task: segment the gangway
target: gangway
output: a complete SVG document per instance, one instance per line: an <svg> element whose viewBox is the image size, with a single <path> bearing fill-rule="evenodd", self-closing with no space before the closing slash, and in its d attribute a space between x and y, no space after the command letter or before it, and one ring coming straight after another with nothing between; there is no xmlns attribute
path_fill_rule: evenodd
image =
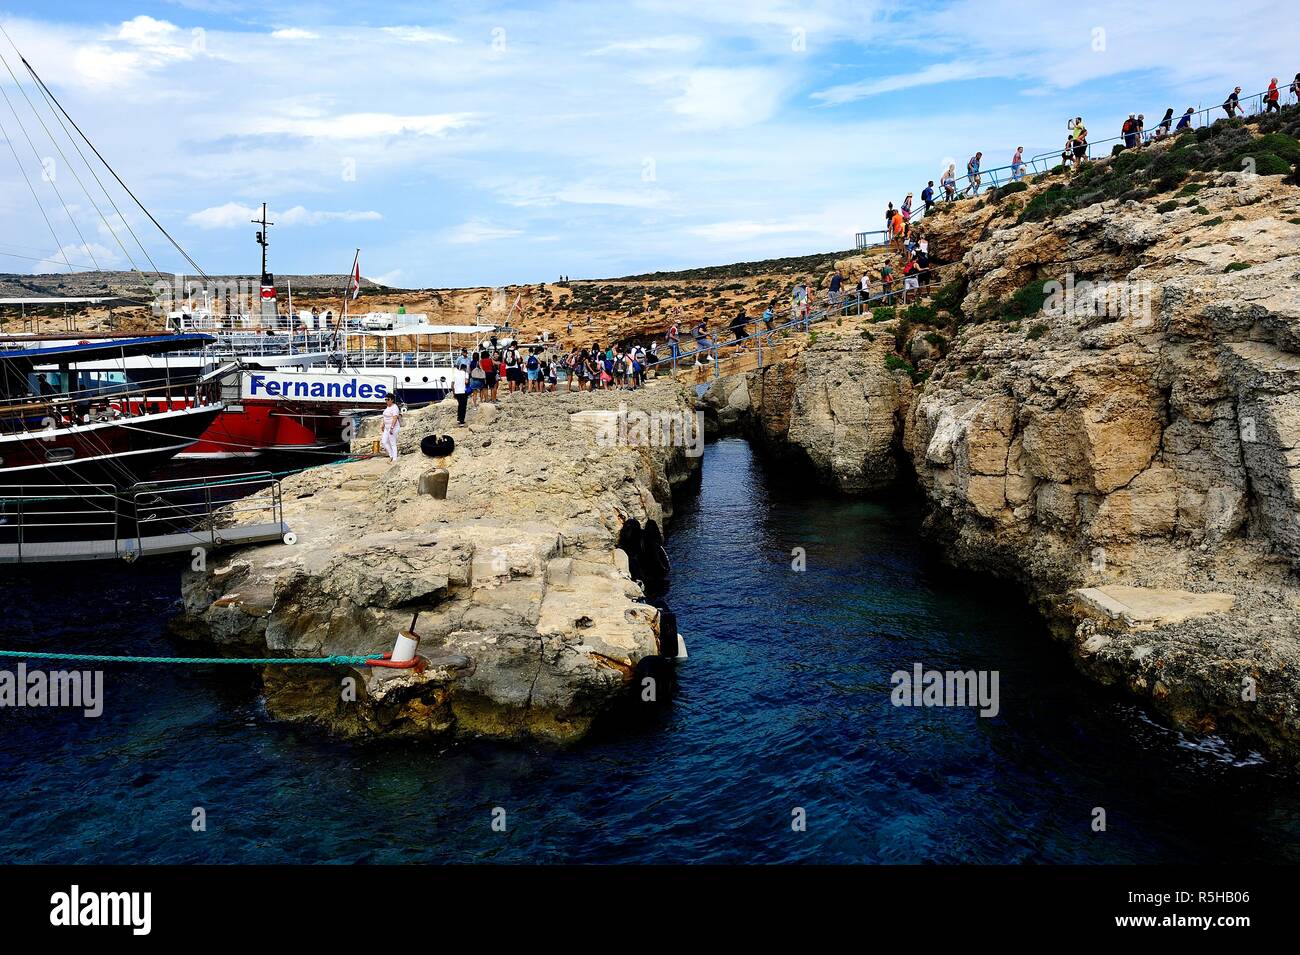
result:
<svg viewBox="0 0 1300 955"><path fill-rule="evenodd" d="M218 477L138 482L125 490L102 484L36 485L0 485L0 564L85 561L116 558L131 562L143 556L192 552L196 547L207 550L280 540L292 544L293 536L283 517L281 482L267 471Z"/></svg>

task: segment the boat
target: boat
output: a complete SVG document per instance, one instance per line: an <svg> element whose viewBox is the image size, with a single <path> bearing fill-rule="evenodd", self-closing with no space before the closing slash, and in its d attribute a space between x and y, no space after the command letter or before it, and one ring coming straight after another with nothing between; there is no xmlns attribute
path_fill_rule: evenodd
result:
<svg viewBox="0 0 1300 955"><path fill-rule="evenodd" d="M211 341L206 335L155 336L49 345L42 343L0 350L0 484L133 484L196 442L226 408L210 385L182 378L173 380L165 371L144 382L128 380L124 373L109 366L143 356L164 356L176 350L199 347Z"/></svg>
<svg viewBox="0 0 1300 955"><path fill-rule="evenodd" d="M395 377L395 398L404 405L415 406L440 400L450 392L457 358L461 352L505 346L502 342L492 343L498 327L493 325L438 325L429 323L426 315L412 315L407 322L387 327L367 327L364 317L357 327L346 330L341 372L359 374L381 372Z"/></svg>

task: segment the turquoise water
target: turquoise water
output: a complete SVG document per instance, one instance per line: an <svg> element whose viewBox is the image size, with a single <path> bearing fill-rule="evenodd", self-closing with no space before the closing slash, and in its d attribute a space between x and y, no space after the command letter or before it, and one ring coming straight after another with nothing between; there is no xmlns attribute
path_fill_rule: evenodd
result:
<svg viewBox="0 0 1300 955"><path fill-rule="evenodd" d="M1300 787L1257 756L1211 741L1193 745L1077 675L1013 588L952 574L920 545L918 511L908 502L828 499L762 465L743 441L725 440L707 447L701 493L681 502L668 541L676 578L669 596L690 649L675 701L646 722L615 726L577 748L347 743L266 719L247 673L122 667L107 670L105 713L96 720L50 710L0 710L0 858L9 862L681 862L1008 862L1300 861ZM175 653L163 625L176 608L179 564L3 570L0 647L71 646L91 652ZM998 670L1000 714L987 720L968 708L897 708L890 703L890 674L918 662L928 668ZM1106 809L1107 831L1091 831L1094 806ZM207 832L191 831L193 808L206 810ZM795 547L806 551L806 571L790 569ZM491 829L496 806L506 810L506 832ZM791 831L796 806L806 813L806 832Z"/></svg>

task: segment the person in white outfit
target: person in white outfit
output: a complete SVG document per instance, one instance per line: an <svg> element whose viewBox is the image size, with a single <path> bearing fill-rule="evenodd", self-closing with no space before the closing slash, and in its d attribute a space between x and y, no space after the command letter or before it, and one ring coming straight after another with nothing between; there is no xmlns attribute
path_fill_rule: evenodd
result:
<svg viewBox="0 0 1300 955"><path fill-rule="evenodd" d="M457 424L461 426L465 425L466 407L468 396L468 376L465 368L458 366L453 370L453 386L452 390L457 404Z"/></svg>
<svg viewBox="0 0 1300 955"><path fill-rule="evenodd" d="M398 438L400 430L400 419L401 411L391 394L386 397L386 406L383 412L382 432L380 442L380 447L388 452L392 464L398 460Z"/></svg>

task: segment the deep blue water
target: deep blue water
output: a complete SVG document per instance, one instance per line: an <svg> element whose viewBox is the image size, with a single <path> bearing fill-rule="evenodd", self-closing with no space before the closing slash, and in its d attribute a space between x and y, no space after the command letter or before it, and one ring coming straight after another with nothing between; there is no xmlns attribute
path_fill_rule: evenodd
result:
<svg viewBox="0 0 1300 955"><path fill-rule="evenodd" d="M0 710L0 862L704 861L951 862L1299 861L1300 785L1255 756L1214 743L1192 745L1076 675L1015 590L947 572L919 543L919 516L908 503L826 499L762 466L740 440L709 445L701 493L681 503L668 540L676 578L670 596L689 646L675 702L643 726L621 727L574 749L343 742L264 718L250 677L240 672L119 666L107 670L105 715L93 720L54 710ZM0 647L71 646L93 652L172 653L163 625L176 608L179 564L3 570ZM1001 713L987 720L971 709L900 709L890 704L890 674L918 662L933 668L998 670ZM207 810L207 832L190 831L195 806ZM506 808L507 832L492 832L492 809ZM1107 812L1107 832L1090 830L1094 806ZM807 831L791 831L792 808L806 810ZM807 571L790 569L795 546L806 549Z"/></svg>

